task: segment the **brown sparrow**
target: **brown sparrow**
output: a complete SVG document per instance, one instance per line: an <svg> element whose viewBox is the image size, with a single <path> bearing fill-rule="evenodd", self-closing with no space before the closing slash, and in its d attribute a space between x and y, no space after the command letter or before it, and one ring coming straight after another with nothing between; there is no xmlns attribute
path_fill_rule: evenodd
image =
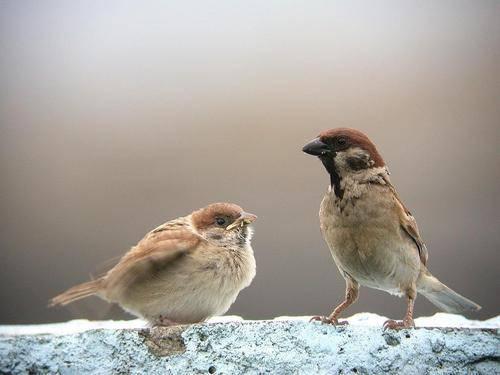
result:
<svg viewBox="0 0 500 375"><path fill-rule="evenodd" d="M313 319L332 324L339 324L338 319L341 313L357 299L360 285L382 290L408 299L407 311L403 321L388 320L384 325L385 328L400 328L413 327L413 306L418 291L441 310L453 313L478 310L480 306L455 292L442 283L427 270L428 251L420 236L415 219L404 205L390 181L387 168L375 146L366 135L355 129L339 128L325 131L302 148L305 153L316 156L320 159L330 176L330 185L321 203L319 214L322 234L330 249L333 258L340 272L346 281L346 292L344 301L327 317L314 317Z"/></svg>
<svg viewBox="0 0 500 375"><path fill-rule="evenodd" d="M256 219L255 215L243 211L241 207L228 203L215 203L194 212L187 216L171 220L151 231L135 246L122 257L118 264L102 277L76 286L50 300L50 305L65 305L79 299L92 295L96 295L110 302L116 302L125 310L148 321L154 325L166 325L201 322L212 316L224 314L235 300L242 289L249 286L255 275L255 260L250 242L253 232L249 225Z"/></svg>

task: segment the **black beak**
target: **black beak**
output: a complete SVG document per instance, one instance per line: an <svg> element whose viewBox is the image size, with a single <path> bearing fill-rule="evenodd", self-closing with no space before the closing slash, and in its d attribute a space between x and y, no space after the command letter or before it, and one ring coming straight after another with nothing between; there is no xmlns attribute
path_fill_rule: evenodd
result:
<svg viewBox="0 0 500 375"><path fill-rule="evenodd" d="M331 151L328 145L323 142L318 138L315 138L304 146L302 150L304 152L311 155L318 156L323 156L329 154Z"/></svg>

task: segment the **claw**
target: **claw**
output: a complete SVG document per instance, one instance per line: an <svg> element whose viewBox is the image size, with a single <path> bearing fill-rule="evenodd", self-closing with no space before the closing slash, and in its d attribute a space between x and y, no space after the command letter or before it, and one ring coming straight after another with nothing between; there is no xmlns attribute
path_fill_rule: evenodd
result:
<svg viewBox="0 0 500 375"><path fill-rule="evenodd" d="M328 317L324 316L313 316L310 320L310 322L315 321L319 321L323 324L328 324L336 326L339 325L346 325L350 324L346 321L343 321L339 322L337 318Z"/></svg>
<svg viewBox="0 0 500 375"><path fill-rule="evenodd" d="M415 326L413 319L409 320L406 320L398 321L390 319L383 323L383 330L391 329L396 330L411 328L414 328Z"/></svg>

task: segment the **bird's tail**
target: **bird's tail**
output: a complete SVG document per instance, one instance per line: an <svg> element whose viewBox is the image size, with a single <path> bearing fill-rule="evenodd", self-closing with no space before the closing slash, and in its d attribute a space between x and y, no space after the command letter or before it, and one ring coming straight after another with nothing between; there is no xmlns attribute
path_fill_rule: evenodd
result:
<svg viewBox="0 0 500 375"><path fill-rule="evenodd" d="M49 307L59 305L63 306L80 299L96 294L101 288L103 279L98 279L83 283L75 286L60 294L53 298L49 302Z"/></svg>
<svg viewBox="0 0 500 375"><path fill-rule="evenodd" d="M475 311L481 309L481 306L455 292L429 273L424 273L417 282L418 292L422 294L433 304L443 311L451 313L461 313Z"/></svg>

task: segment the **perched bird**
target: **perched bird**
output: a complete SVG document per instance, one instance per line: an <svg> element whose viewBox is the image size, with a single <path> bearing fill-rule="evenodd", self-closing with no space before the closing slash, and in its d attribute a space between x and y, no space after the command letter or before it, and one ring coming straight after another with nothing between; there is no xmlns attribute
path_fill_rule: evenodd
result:
<svg viewBox="0 0 500 375"><path fill-rule="evenodd" d="M244 212L241 207L230 203L214 203L185 216L167 222L146 234L142 240L122 257L118 264L102 277L76 286L50 300L50 305L64 305L91 295L96 295L110 302L116 302L125 310L148 321L153 325L168 325L199 322L216 315L224 314L235 300L242 289L249 286L255 275L255 260L250 242L253 232L250 224L256 219L255 215Z"/></svg>
<svg viewBox="0 0 500 375"><path fill-rule="evenodd" d="M367 136L358 130L346 128L338 128L325 131L302 148L305 153L316 156L320 159L330 176L330 185L321 203L319 214L321 231L339 271L346 281L346 292L344 301L336 307L329 317L314 316L313 319L332 324L346 324L338 321L340 314L357 299L360 285L382 290L407 298L407 310L403 321L388 320L383 327L396 329L414 326L413 315L414 302L418 291L439 308L447 312L456 313L478 310L480 306L455 292L442 283L427 270L428 251L420 236L416 221L401 200L389 178L389 173L383 159L374 145Z"/></svg>

